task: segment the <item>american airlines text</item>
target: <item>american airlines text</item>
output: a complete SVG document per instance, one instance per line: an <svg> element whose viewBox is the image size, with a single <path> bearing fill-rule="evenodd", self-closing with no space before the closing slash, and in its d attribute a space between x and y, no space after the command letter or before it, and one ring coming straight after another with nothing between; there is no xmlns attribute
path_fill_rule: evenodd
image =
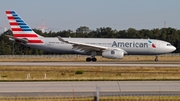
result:
<svg viewBox="0 0 180 101"><path fill-rule="evenodd" d="M148 43L136 42L135 41L131 42L118 42L114 41L112 45L112 47L131 47L144 48L148 48Z"/></svg>

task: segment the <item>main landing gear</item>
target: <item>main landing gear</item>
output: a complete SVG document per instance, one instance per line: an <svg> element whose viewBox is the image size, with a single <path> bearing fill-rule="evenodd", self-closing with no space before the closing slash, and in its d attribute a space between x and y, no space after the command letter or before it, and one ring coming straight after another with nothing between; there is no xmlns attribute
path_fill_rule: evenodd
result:
<svg viewBox="0 0 180 101"><path fill-rule="evenodd" d="M91 62L96 62L98 60L95 58L96 52L97 51L92 51L91 53L91 57L87 57L86 60L88 62L93 61Z"/></svg>
<svg viewBox="0 0 180 101"><path fill-rule="evenodd" d="M158 62L158 54L157 56L156 54L155 59L155 60L153 61Z"/></svg>
<svg viewBox="0 0 180 101"><path fill-rule="evenodd" d="M86 60L88 62L93 61L91 62L96 62L98 60L94 57L90 58L92 57L87 57Z"/></svg>

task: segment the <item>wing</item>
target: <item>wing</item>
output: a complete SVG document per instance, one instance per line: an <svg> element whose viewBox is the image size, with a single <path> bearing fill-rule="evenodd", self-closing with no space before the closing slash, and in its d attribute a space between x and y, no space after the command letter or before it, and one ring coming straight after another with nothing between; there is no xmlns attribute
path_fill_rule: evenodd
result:
<svg viewBox="0 0 180 101"><path fill-rule="evenodd" d="M113 49L122 50L123 49L118 49L120 48L116 49L118 48L107 47L96 45L89 44L76 42L67 41L62 38L59 36L58 35L58 39L63 42L70 44L73 44L73 49L87 52L94 51L103 52L101 51Z"/></svg>
<svg viewBox="0 0 180 101"><path fill-rule="evenodd" d="M58 35L58 39L63 42L70 44L73 44L73 49L87 52L92 51L102 51L108 49L108 47L101 46L89 44L76 42L67 41L62 38L59 36Z"/></svg>

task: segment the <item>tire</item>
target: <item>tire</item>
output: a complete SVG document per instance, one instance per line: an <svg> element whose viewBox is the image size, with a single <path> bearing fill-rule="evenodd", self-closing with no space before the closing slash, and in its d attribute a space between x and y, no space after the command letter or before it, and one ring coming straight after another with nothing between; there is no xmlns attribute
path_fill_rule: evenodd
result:
<svg viewBox="0 0 180 101"><path fill-rule="evenodd" d="M87 59L86 57L86 62L90 62L92 60L89 56Z"/></svg>
<svg viewBox="0 0 180 101"><path fill-rule="evenodd" d="M156 57L155 62L158 62L158 59Z"/></svg>
<svg viewBox="0 0 180 101"><path fill-rule="evenodd" d="M96 58L92 58L92 61L95 62L98 60Z"/></svg>

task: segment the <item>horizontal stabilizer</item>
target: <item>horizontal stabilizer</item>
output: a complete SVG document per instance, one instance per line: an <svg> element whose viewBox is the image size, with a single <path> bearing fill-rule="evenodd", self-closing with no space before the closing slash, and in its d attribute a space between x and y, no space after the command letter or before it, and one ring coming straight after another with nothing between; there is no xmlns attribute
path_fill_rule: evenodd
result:
<svg viewBox="0 0 180 101"><path fill-rule="evenodd" d="M19 39L21 38L17 38L13 36L9 35L4 35L10 38L16 40L14 41L19 42L24 44L28 43L28 39L23 38Z"/></svg>

